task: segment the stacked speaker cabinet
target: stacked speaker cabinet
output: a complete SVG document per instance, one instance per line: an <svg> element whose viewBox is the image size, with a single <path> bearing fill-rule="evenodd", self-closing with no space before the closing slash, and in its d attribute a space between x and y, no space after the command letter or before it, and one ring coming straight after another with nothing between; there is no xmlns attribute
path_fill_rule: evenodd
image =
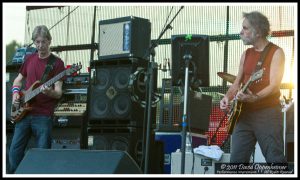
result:
<svg viewBox="0 0 300 180"><path fill-rule="evenodd" d="M138 101L134 101L132 97L133 96L132 92L129 87L130 76L136 72L138 68L139 64L130 62L129 60L116 60L112 61L106 62L97 61L95 66L94 73L92 76L89 88L88 116L90 124L113 125L121 126L128 125L136 127L141 127L144 117L144 107ZM137 94L142 95L146 93L146 87L141 87L134 92ZM143 81L145 86L144 80L137 80L136 81ZM156 90L156 83L154 88ZM133 82L136 83L140 82Z"/></svg>
<svg viewBox="0 0 300 180"><path fill-rule="evenodd" d="M130 16L113 19L105 20L99 22L99 43L98 60L91 61L91 74L88 92L87 115L88 120L87 131L87 148L95 150L121 150L126 151L138 162L140 147L140 143L143 137L143 130L145 122L145 104L140 103L146 99L146 85L145 81L148 57L147 51L150 46L151 30L151 24L149 20L137 17ZM153 125L155 122L156 108L152 107L152 112ZM156 82L157 72L155 72L154 79L153 89L156 90ZM138 100L133 98L139 96ZM133 80L132 75L136 76Z"/></svg>
<svg viewBox="0 0 300 180"><path fill-rule="evenodd" d="M132 99L133 93L130 89L129 82L132 74L136 73L141 68L147 68L138 63L134 63L128 59L119 59L112 61L96 61L93 65L95 71L92 75L88 92L87 114L88 118L87 135L88 135L87 148L101 150L126 150L136 161L138 157L139 144L142 140L145 121L145 107L139 102ZM140 96L141 100L145 100L146 87L136 88L134 93ZM155 124L156 108L152 107L151 111L152 123ZM136 78L134 84L145 85L144 78ZM156 92L157 87L155 78L154 83L154 89ZM157 76L156 70L154 77Z"/></svg>

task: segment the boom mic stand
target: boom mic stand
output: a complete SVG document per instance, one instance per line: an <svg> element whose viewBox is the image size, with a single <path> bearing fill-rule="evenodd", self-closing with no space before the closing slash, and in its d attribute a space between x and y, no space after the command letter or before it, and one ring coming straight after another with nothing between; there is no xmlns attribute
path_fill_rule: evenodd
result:
<svg viewBox="0 0 300 180"><path fill-rule="evenodd" d="M146 98L146 103L145 114L147 117L147 123L146 128L147 126L146 135L146 146L143 150L143 152L145 148L145 155L144 167L144 173L147 174L148 174L149 167L148 169L149 161L149 152L150 138L151 118L151 110L152 100L153 80L153 70L155 66L155 53L154 48L158 46L158 42L166 31L169 29L173 29L172 28L171 24L179 13L183 8L185 6L181 6L181 7L179 10L170 22L163 30L160 34L158 38L159 39L156 39L154 43L152 43L150 47L147 52L149 52L143 57L148 57L149 53L151 56L150 60L148 63L147 81L148 81L147 85Z"/></svg>

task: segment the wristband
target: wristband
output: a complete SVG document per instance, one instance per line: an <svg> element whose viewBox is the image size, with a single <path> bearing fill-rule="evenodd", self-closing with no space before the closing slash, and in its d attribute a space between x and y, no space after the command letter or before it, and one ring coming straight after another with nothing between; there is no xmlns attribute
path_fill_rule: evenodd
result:
<svg viewBox="0 0 300 180"><path fill-rule="evenodd" d="M13 95L16 93L18 93L19 95L20 91L15 91L14 90Z"/></svg>
<svg viewBox="0 0 300 180"><path fill-rule="evenodd" d="M20 86L13 86L12 89L12 93L20 92Z"/></svg>

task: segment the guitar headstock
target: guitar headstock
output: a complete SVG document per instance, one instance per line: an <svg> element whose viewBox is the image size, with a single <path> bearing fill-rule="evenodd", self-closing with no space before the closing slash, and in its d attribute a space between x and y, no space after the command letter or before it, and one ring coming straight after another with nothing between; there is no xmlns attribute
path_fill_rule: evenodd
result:
<svg viewBox="0 0 300 180"><path fill-rule="evenodd" d="M80 70L82 67L81 63L77 64L74 64L68 67L66 71L66 74L69 75L70 75Z"/></svg>
<svg viewBox="0 0 300 180"><path fill-rule="evenodd" d="M265 69L261 69L255 72L255 73L251 75L250 80L251 78L251 82L255 81L261 78L262 78L264 70Z"/></svg>

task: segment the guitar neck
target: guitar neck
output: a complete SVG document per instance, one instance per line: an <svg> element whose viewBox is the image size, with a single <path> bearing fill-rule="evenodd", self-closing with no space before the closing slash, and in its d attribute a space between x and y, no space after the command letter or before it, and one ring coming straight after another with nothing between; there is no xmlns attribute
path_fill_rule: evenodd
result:
<svg viewBox="0 0 300 180"><path fill-rule="evenodd" d="M251 79L249 79L246 84L242 87L241 91L244 93L250 85L252 83Z"/></svg>
<svg viewBox="0 0 300 180"><path fill-rule="evenodd" d="M66 70L63 71L56 76L52 78L42 85L30 92L31 93L25 94L25 103L29 101L33 98L40 93L41 93L42 89L42 88L44 85L49 87L50 86L60 79L64 76L66 75Z"/></svg>

